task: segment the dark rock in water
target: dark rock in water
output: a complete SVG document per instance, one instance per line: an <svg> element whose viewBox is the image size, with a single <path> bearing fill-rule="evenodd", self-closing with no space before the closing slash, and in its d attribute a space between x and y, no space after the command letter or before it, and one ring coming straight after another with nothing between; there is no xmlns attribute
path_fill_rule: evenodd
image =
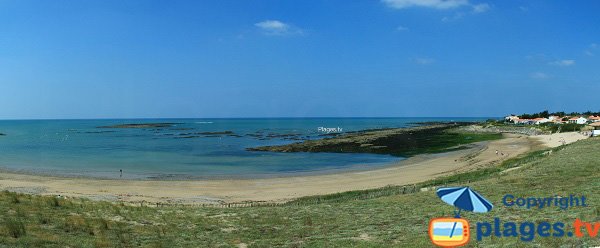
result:
<svg viewBox="0 0 600 248"><path fill-rule="evenodd" d="M231 131L219 131L215 132L201 132L195 134L206 135L226 135L235 134Z"/></svg>
<svg viewBox="0 0 600 248"><path fill-rule="evenodd" d="M176 139L185 139L194 138L198 138L202 136L188 135L190 136L185 136L173 137Z"/></svg>
<svg viewBox="0 0 600 248"><path fill-rule="evenodd" d="M0 133L0 136L6 136L6 134L2 133Z"/></svg>
<svg viewBox="0 0 600 248"><path fill-rule="evenodd" d="M258 138L263 137L263 135L259 134L254 134L250 133L252 134L245 134L245 136L253 137Z"/></svg>
<svg viewBox="0 0 600 248"><path fill-rule="evenodd" d="M106 130L108 131L87 131L83 133L89 134L93 134L108 133L112 133L117 131L110 131ZM79 133L81 133L80 131Z"/></svg>
<svg viewBox="0 0 600 248"><path fill-rule="evenodd" d="M96 127L99 128L124 128L141 129L154 128L158 128L171 127L177 124L182 124L180 123L142 123L138 124L120 124L116 125L104 126Z"/></svg>
<svg viewBox="0 0 600 248"><path fill-rule="evenodd" d="M470 140L466 141L464 137L458 133L449 131L460 126L464 126L474 124L469 122L461 123L444 123L405 128L394 128L366 130L341 134L334 137L328 137L316 140L308 140L285 145L255 147L245 149L251 151L292 152L326 152L349 153L368 153L387 154L399 156L409 156L420 153L439 152L444 151L451 147L461 144L473 142ZM296 137L285 137L291 139Z"/></svg>
<svg viewBox="0 0 600 248"><path fill-rule="evenodd" d="M340 133L327 133L325 134L321 134L317 135L322 137L325 136L337 136L342 134Z"/></svg>
<svg viewBox="0 0 600 248"><path fill-rule="evenodd" d="M297 137L301 135L302 134L294 133L280 134L274 133L270 133L265 137L272 138L280 138L293 137Z"/></svg>

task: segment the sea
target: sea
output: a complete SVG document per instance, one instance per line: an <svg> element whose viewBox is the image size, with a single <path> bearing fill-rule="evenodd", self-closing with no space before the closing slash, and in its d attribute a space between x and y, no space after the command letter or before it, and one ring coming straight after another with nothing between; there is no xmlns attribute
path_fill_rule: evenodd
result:
<svg viewBox="0 0 600 248"><path fill-rule="evenodd" d="M263 118L199 119L112 119L78 120L0 120L0 150L0 170L15 172L66 177L85 177L115 179L171 180L262 178L335 173L344 171L367 170L389 166L405 158L386 155L338 153L286 153L247 151L246 148L269 145L278 145L328 137L336 132L344 133L370 129L409 127L425 122L462 121L482 121L490 118ZM110 128L106 126L145 123L173 123L164 127L130 128Z"/></svg>

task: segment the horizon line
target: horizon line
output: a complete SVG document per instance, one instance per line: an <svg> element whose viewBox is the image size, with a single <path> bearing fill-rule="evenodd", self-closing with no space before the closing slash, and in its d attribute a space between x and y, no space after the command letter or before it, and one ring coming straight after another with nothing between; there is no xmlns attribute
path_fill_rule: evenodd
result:
<svg viewBox="0 0 600 248"><path fill-rule="evenodd" d="M14 121L37 120L141 120L164 119L333 119L337 118L342 119L375 119L398 118L503 118L500 116L353 116L335 116L331 117L317 116L312 116L308 117L134 117L128 118L118 117L96 118L0 118L0 121Z"/></svg>

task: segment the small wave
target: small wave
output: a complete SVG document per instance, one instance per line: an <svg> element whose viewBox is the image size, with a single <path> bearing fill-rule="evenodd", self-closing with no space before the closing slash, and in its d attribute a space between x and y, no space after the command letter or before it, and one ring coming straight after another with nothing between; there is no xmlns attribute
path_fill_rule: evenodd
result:
<svg viewBox="0 0 600 248"><path fill-rule="evenodd" d="M194 122L197 124L210 124L214 123L210 121L207 121L203 122Z"/></svg>

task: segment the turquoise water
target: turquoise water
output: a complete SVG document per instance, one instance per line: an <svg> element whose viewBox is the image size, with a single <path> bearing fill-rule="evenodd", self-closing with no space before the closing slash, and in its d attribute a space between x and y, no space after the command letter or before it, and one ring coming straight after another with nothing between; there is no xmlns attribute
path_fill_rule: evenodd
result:
<svg viewBox="0 0 600 248"><path fill-rule="evenodd" d="M384 166L402 159L398 157L368 154L314 153L278 153L245 151L249 147L283 144L309 139L323 138L324 133L317 131L319 127L339 127L345 132L377 128L409 126L416 122L435 121L465 121L482 120L487 118L309 118L305 119L289 118L274 119L160 119L104 120L10 120L0 121L0 133L7 134L0 137L0 168L5 170L65 176L77 176L107 178L121 178L119 170L123 170L123 178L138 179L189 179L212 178L253 178L335 172L342 170L362 170ZM136 129L121 129L97 128L101 126L131 123L159 123L163 122L176 123L172 127ZM208 134L204 132L220 132L231 131L227 134Z"/></svg>

